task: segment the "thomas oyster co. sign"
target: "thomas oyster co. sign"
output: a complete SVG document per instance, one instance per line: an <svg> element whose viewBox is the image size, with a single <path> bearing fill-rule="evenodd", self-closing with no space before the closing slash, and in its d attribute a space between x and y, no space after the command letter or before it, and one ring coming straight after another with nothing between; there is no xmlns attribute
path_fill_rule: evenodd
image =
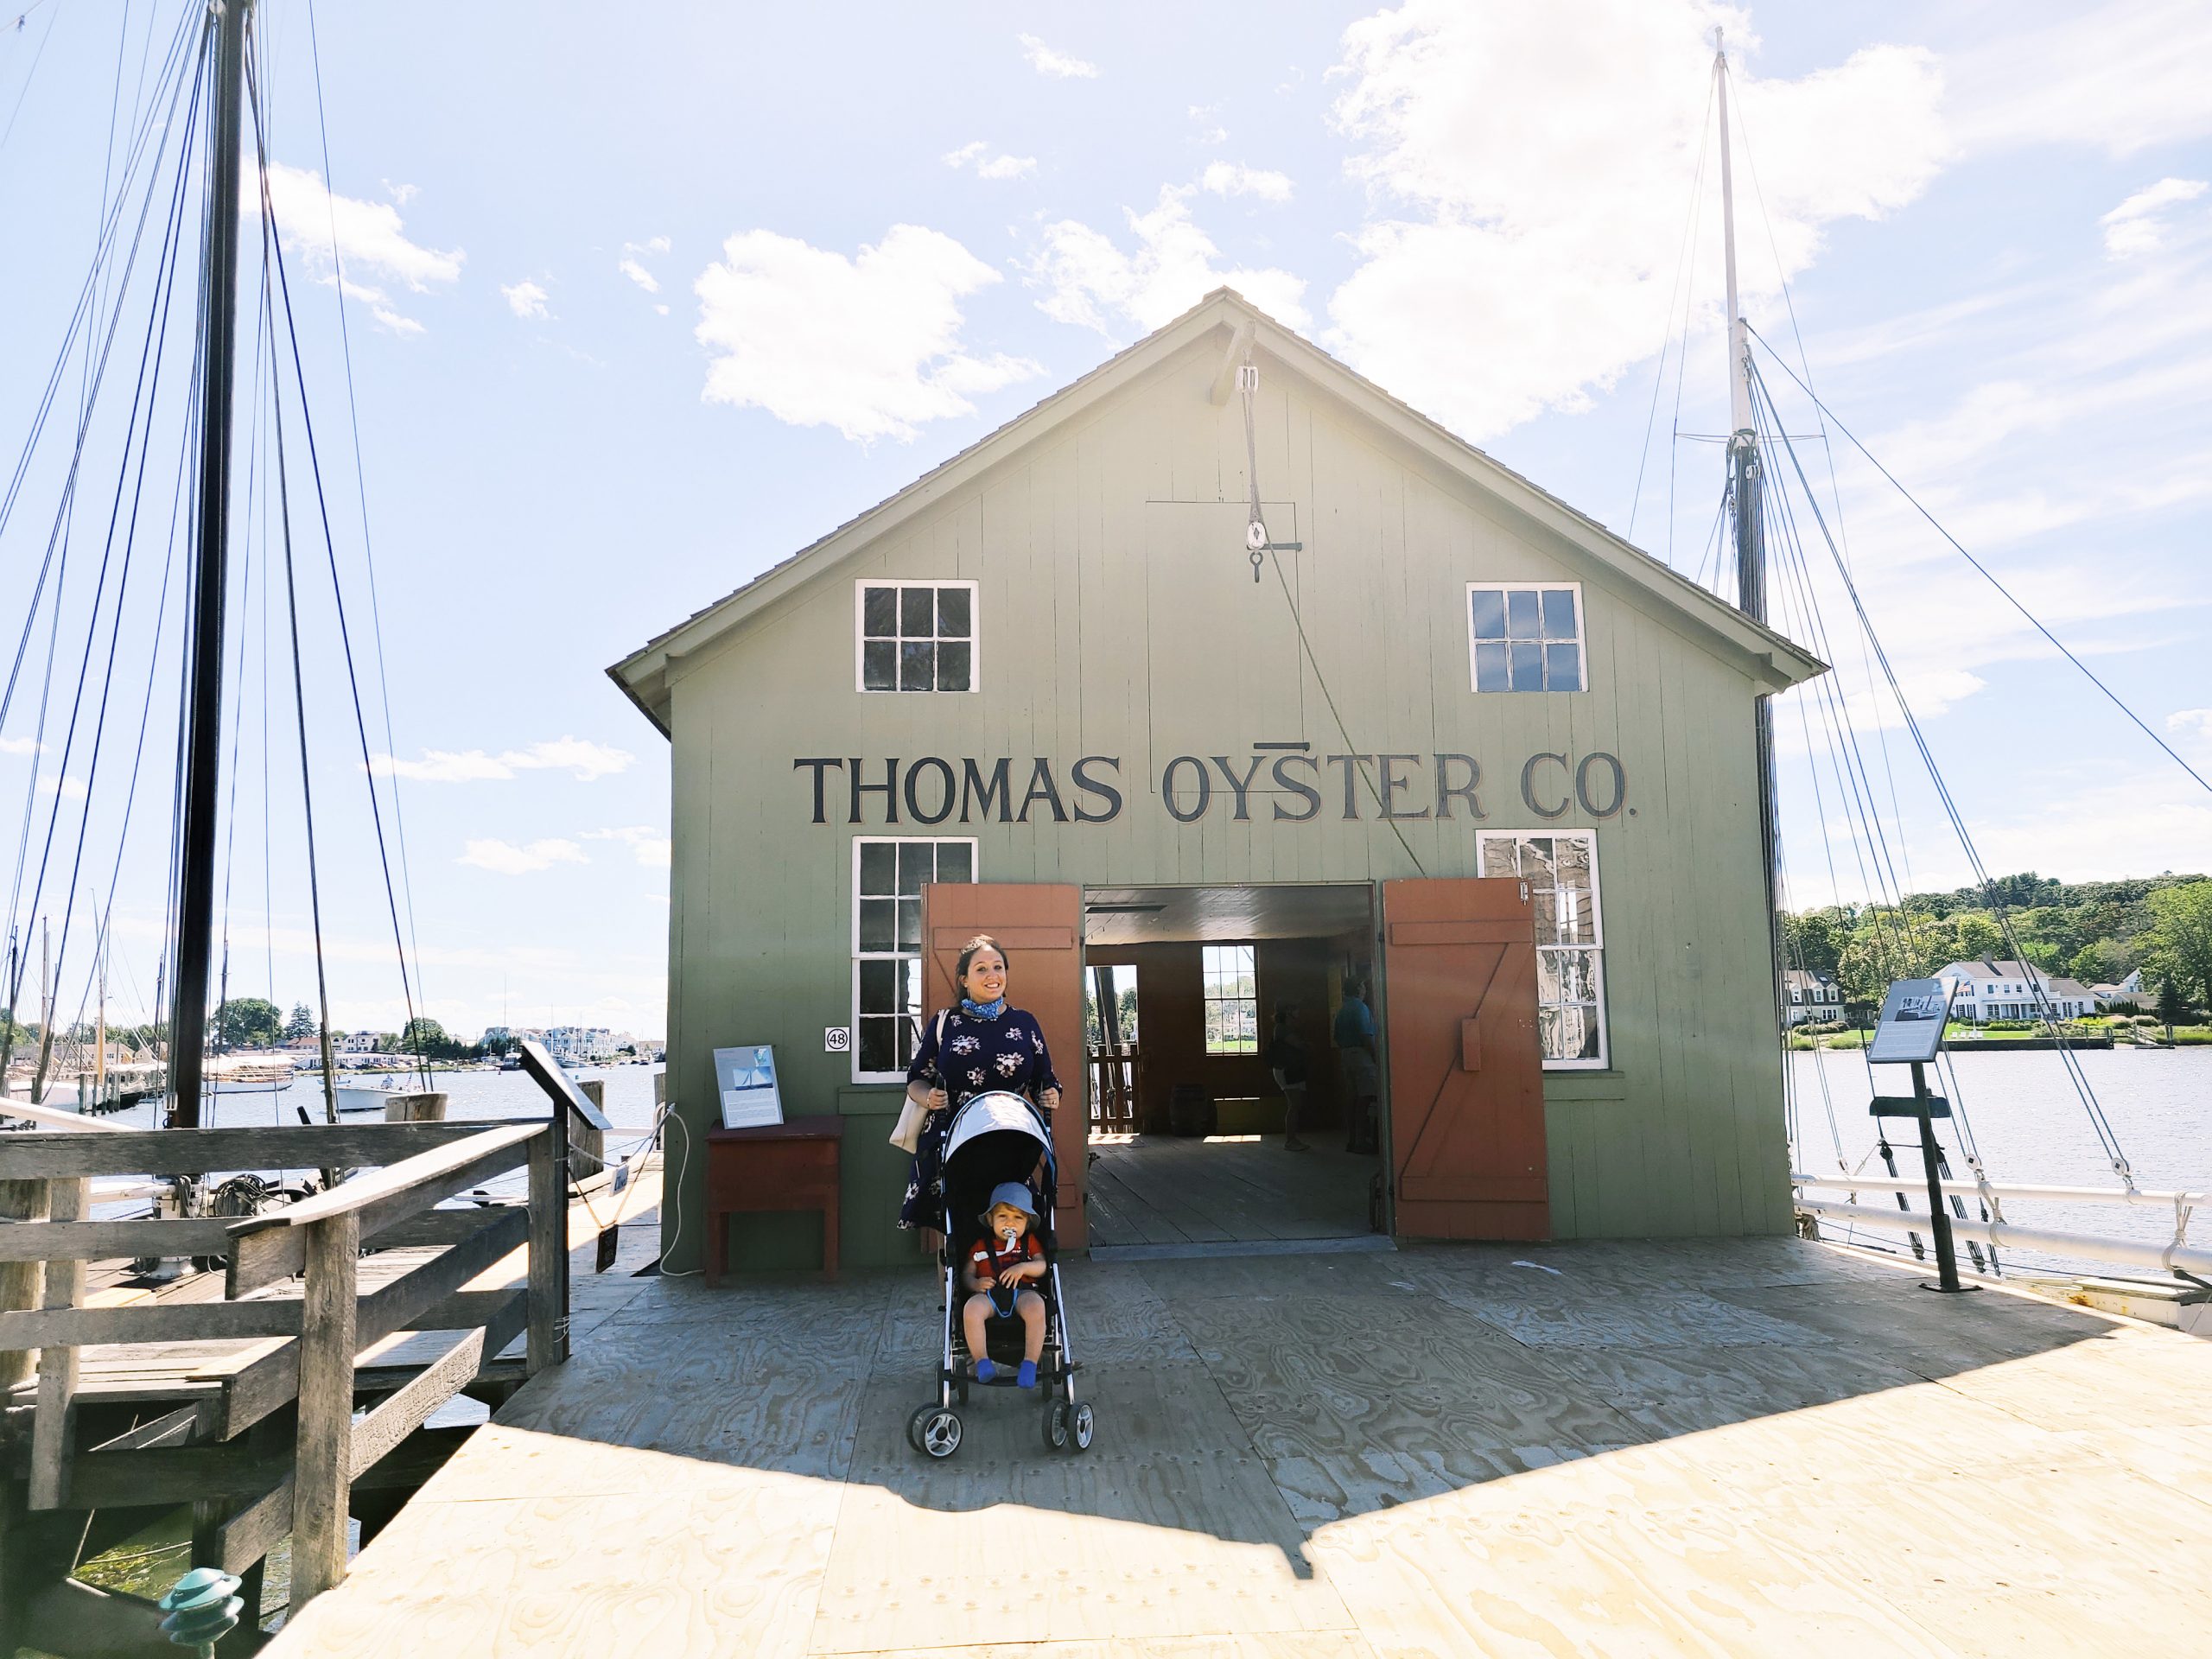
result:
<svg viewBox="0 0 2212 1659"><path fill-rule="evenodd" d="M1175 755L1153 780L1159 804L1178 823L1194 823L1218 811L1234 821L1309 822L1325 816L1346 821L1487 819L1484 796L1498 789L1477 758L1459 753L1316 753L1308 742L1262 742L1236 755ZM792 769L810 775L812 823L1109 823L1124 811L1128 785L1120 757L1087 754L1060 768L1049 759L801 757ZM1609 753L1539 752L1528 756L1504 785L1539 819L1557 819L1576 810L1593 819L1611 818L1626 810L1628 782L1621 760Z"/></svg>

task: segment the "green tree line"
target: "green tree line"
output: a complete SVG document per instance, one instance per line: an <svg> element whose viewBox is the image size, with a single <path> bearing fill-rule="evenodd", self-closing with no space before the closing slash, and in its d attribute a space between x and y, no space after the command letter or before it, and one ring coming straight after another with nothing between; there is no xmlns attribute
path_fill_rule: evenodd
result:
<svg viewBox="0 0 2212 1659"><path fill-rule="evenodd" d="M2004 929L2008 923L2019 956L2050 975L2071 977L2087 985L2115 982L2139 968L2146 991L2155 997L2169 979L2183 1004L2212 1005L2212 880L2202 875L2173 875L2073 884L2027 873L2001 878L1985 887L1907 895L1900 904L1828 906L1783 916L1786 965L1834 976L1850 1004L1876 1004L1894 979L1929 976L1951 961L2014 957Z"/></svg>

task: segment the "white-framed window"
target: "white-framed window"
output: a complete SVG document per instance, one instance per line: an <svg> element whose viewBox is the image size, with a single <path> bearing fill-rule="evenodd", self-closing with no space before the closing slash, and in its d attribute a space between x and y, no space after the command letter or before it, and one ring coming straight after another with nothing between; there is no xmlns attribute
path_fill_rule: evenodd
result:
<svg viewBox="0 0 2212 1659"><path fill-rule="evenodd" d="M1250 1054L1258 1052L1258 1022L1255 946L1248 944L1202 946L1203 993L1206 1054L1212 1055Z"/></svg>
<svg viewBox="0 0 2212 1659"><path fill-rule="evenodd" d="M863 692L969 692L979 686L977 584L971 581L913 581L862 579L855 582L856 689Z"/></svg>
<svg viewBox="0 0 2212 1659"><path fill-rule="evenodd" d="M855 1027L851 1076L855 1084L902 1081L915 1050L922 1011L922 888L928 882L970 882L976 880L977 843L971 838L855 837L853 841L852 987Z"/></svg>
<svg viewBox="0 0 2212 1659"><path fill-rule="evenodd" d="M1580 585L1573 582L1533 584L1469 582L1466 587L1471 689L1478 692L1582 691L1587 688Z"/></svg>
<svg viewBox="0 0 2212 1659"><path fill-rule="evenodd" d="M1602 918L1594 830L1542 832L1478 831L1479 868L1484 877L1518 877L1529 884L1536 933L1539 1032L1545 1070L1599 1070L1608 1065L1608 1041L1605 1026Z"/></svg>

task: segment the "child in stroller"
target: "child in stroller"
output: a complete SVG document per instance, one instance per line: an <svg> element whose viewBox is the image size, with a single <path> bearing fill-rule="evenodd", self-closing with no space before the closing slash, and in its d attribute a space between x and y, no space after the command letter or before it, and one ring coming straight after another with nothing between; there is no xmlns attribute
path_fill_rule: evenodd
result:
<svg viewBox="0 0 2212 1659"><path fill-rule="evenodd" d="M963 1426L954 1401L966 1406L970 1386L1037 1388L1042 1400L1042 1436L1048 1450L1088 1451L1096 1429L1093 1407L1077 1400L1053 1236L1052 1198L1057 1181L1048 1128L1039 1109L1020 1095L994 1090L962 1103L947 1129L943 1153L942 1339L936 1400L916 1409L906 1425L910 1445L934 1459L949 1458L960 1446ZM1010 1211L1025 1230L1012 1245L986 1234L993 1217ZM976 1273L979 1255L988 1269L987 1284ZM998 1287L997 1306L988 1292Z"/></svg>
<svg viewBox="0 0 2212 1659"><path fill-rule="evenodd" d="M1043 1298L1027 1286L1046 1272L1040 1245L1030 1230L1035 1217L1030 1191L1020 1182L1007 1181L995 1187L988 1211L981 1217L985 1230L969 1255L965 1281L971 1293L963 1310L963 1325L976 1381L993 1382L996 1367L988 1351L987 1323L989 1319L1020 1319L1024 1328L1024 1355L1017 1376L1017 1385L1025 1390L1034 1388L1045 1337L1046 1307Z"/></svg>

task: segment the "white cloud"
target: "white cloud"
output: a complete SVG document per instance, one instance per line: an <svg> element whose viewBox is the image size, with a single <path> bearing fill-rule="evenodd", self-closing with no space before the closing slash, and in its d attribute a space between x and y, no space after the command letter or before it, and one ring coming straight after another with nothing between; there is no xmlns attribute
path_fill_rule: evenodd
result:
<svg viewBox="0 0 2212 1659"><path fill-rule="evenodd" d="M1227 141L1229 135L1226 130L1218 121L1220 105L1189 105L1186 109L1188 118L1201 124L1198 142L1210 146L1221 144Z"/></svg>
<svg viewBox="0 0 2212 1659"><path fill-rule="evenodd" d="M2169 715L2165 723L2169 731L2197 742L2212 745L2212 708L2179 710Z"/></svg>
<svg viewBox="0 0 2212 1659"><path fill-rule="evenodd" d="M86 798L88 791L85 781L73 777L56 777L50 774L42 774L37 779L36 790L40 795L59 795L65 799L79 800Z"/></svg>
<svg viewBox="0 0 2212 1659"><path fill-rule="evenodd" d="M2206 181L2168 177L2133 194L2101 218L2106 253L2115 258L2128 257L2158 251L2166 245L2171 228L2164 210L2200 198L2208 188Z"/></svg>
<svg viewBox="0 0 2212 1659"><path fill-rule="evenodd" d="M1350 168L1370 188L1379 214L1357 237L1363 263L1331 299L1332 345L1381 384L1471 437L1492 435L1549 407L1575 409L1657 349L1707 117L1712 27L1724 23L1733 43L1749 39L1742 15L1707 0L1592 0L1548 7L1470 7L1443 0L1410 0L1348 29L1338 72L1351 80L1333 110L1339 128L1363 146ZM1749 143L1775 243L1746 244L1741 272L1747 310L1777 292L1777 260L1792 275L1812 262L1826 224L1842 217L1877 217L1915 198L1950 151L1936 105L1942 84L1933 59L1919 49L1877 45L1793 81L1760 80L1731 60L1737 143ZM1748 168L1738 168L1739 206L1753 194ZM1700 271L1716 268L1716 248L1696 251ZM1703 231L1717 245L1718 211L1707 211ZM1707 165L1707 189L1717 192L1717 166Z"/></svg>
<svg viewBox="0 0 2212 1659"><path fill-rule="evenodd" d="M660 291L660 282L640 260L639 256L656 256L667 253L673 245L666 235L658 235L640 243L624 243L621 257L616 269L649 295Z"/></svg>
<svg viewBox="0 0 2212 1659"><path fill-rule="evenodd" d="M13 755L25 755L43 753L45 746L35 740L28 738L0 738L0 753Z"/></svg>
<svg viewBox="0 0 2212 1659"><path fill-rule="evenodd" d="M1186 310L1212 289L1224 285L1236 289L1263 310L1294 328L1304 328L1311 320L1303 302L1305 280L1282 270L1220 266L1218 248L1190 216L1192 187L1164 186L1155 209L1147 214L1126 210L1136 246L1125 253L1109 237L1075 220L1062 220L1046 228L1043 250L1028 269L1031 278L1051 290L1039 308L1058 321L1090 327L1115 339L1118 319L1149 332Z"/></svg>
<svg viewBox="0 0 2212 1659"><path fill-rule="evenodd" d="M1052 78L1068 79L1072 78L1091 79L1098 77L1101 72L1096 65L1054 49L1037 36L1025 33L1017 36L1027 60L1039 73Z"/></svg>
<svg viewBox="0 0 2212 1659"><path fill-rule="evenodd" d="M1004 180L1029 176L1036 172L1038 163L1035 157L1020 157L1002 153L995 156L986 156L989 147L986 142L978 140L946 153L941 158L947 166L957 169L972 165L978 177L988 180Z"/></svg>
<svg viewBox="0 0 2212 1659"><path fill-rule="evenodd" d="M2212 100L2205 94L2205 66L2212 58L2212 10L2193 0L2115 0L2108 4L2058 8L2058 21L2039 28L2005 20L2005 26L1983 31L1978 45L1946 60L1954 131L1968 149L1981 150L2048 144L2084 144L2120 158L2157 145L2186 143L2212 136Z"/></svg>
<svg viewBox="0 0 2212 1659"><path fill-rule="evenodd" d="M428 782L459 782L510 779L520 770L567 770L579 781L591 781L626 771L636 758L628 751L568 736L493 755L480 749L454 753L428 748L421 760L402 760L381 753L371 758L370 769L373 774Z"/></svg>
<svg viewBox="0 0 2212 1659"><path fill-rule="evenodd" d="M922 423L975 413L968 395L995 391L1043 372L1034 361L1002 355L975 356L963 346L961 299L1003 279L953 238L927 227L898 224L854 257L761 229L733 235L724 244L722 261L709 266L693 285L702 304L696 336L710 353L705 399L760 408L790 425L830 425L850 439L913 438Z"/></svg>
<svg viewBox="0 0 2212 1659"><path fill-rule="evenodd" d="M343 274L343 292L368 307L376 320L394 333L408 335L423 333L423 324L395 309L383 284L397 284L414 293L428 292L431 284L456 282L466 255L460 250L443 251L421 245L407 238L397 207L352 198L330 191L318 173L272 162L266 169L270 203L286 240L319 281L334 284ZM250 156L245 161L245 199L251 209L259 211L261 187ZM414 187L388 187L399 205L412 198Z"/></svg>
<svg viewBox="0 0 2212 1659"><path fill-rule="evenodd" d="M419 192L419 187L411 183L394 184L387 180L381 180L383 186L396 205L404 207Z"/></svg>
<svg viewBox="0 0 2212 1659"><path fill-rule="evenodd" d="M512 285L502 285L499 290L515 316L525 320L551 320L551 315L548 305L549 293L535 282L526 280Z"/></svg>
<svg viewBox="0 0 2212 1659"><path fill-rule="evenodd" d="M1210 163L1200 176L1201 188L1222 196L1251 195L1270 202L1281 203L1291 200L1294 183L1286 175L1277 171L1252 168L1243 164L1217 162Z"/></svg>
<svg viewBox="0 0 2212 1659"><path fill-rule="evenodd" d="M652 826L626 826L586 832L582 839L615 841L631 847L639 864L651 868L669 868L672 861L672 839Z"/></svg>
<svg viewBox="0 0 2212 1659"><path fill-rule="evenodd" d="M470 839L457 862L499 874L512 875L538 872L561 863L588 863L588 859L575 843L564 838L539 839L523 845L496 839Z"/></svg>

